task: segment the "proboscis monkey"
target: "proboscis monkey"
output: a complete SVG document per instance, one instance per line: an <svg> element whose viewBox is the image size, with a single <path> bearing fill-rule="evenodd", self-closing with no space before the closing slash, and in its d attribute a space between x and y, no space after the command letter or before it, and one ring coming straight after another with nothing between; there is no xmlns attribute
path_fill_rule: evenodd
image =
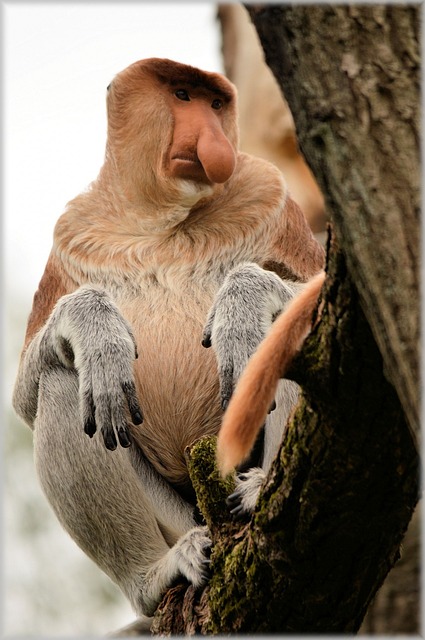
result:
<svg viewBox="0 0 425 640"><path fill-rule="evenodd" d="M152 615L163 593L180 574L197 586L207 581L209 536L206 527L196 525L184 450L202 435L217 433L235 382L250 356L284 306L323 265L323 251L311 233L302 213L290 198L280 172L270 164L238 152L235 89L223 76L164 59L149 59L134 63L114 78L107 91L108 133L104 165L90 188L70 202L55 226L53 247L33 303L13 399L15 410L34 430L35 463L42 487L61 523L81 547L121 588L139 614ZM283 425L297 395L296 384L283 381L276 397L277 408L266 419L262 470L266 473L281 437Z"/></svg>

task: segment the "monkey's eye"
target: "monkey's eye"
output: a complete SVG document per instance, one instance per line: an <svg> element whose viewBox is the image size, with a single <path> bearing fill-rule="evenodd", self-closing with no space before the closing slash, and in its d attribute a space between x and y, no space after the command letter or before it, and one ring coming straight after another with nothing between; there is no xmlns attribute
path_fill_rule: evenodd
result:
<svg viewBox="0 0 425 640"><path fill-rule="evenodd" d="M189 95L187 91L183 89L179 89L175 91L175 96L179 99L185 101L190 101L190 99Z"/></svg>
<svg viewBox="0 0 425 640"><path fill-rule="evenodd" d="M211 102L211 107L216 110L220 110L222 108L223 104L222 100L218 99L214 99L212 103Z"/></svg>

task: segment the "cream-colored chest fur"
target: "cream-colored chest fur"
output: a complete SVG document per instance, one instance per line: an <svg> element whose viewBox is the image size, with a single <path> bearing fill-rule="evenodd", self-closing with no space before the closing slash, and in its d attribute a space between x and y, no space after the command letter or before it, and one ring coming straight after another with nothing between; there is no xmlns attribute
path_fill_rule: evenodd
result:
<svg viewBox="0 0 425 640"><path fill-rule="evenodd" d="M173 483L185 483L187 472L184 457L185 448L206 433L217 433L221 419L217 371L214 353L201 346L203 326L213 296L192 282L182 292L173 291L157 284L147 287L143 295L131 301L119 302L123 314L130 322L136 337L139 357L135 362L136 383L144 418L143 424L134 429L133 433L145 454L162 474Z"/></svg>

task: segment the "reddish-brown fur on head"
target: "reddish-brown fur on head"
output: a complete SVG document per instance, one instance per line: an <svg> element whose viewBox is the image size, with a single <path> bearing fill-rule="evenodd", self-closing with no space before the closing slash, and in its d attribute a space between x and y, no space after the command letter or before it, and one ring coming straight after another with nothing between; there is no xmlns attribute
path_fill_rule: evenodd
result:
<svg viewBox="0 0 425 640"><path fill-rule="evenodd" d="M235 97L235 90L232 84L223 76L217 73L203 71L192 66L180 63L168 59L152 58L134 64L141 66L146 71L150 71L154 77L156 77L164 84L176 88L182 85L187 85L195 89L202 88L211 93L217 93L228 103L234 101Z"/></svg>
<svg viewBox="0 0 425 640"><path fill-rule="evenodd" d="M225 182L229 179L235 169L238 138L235 88L225 77L216 73L205 72L190 66L163 59L152 58L134 63L115 77L108 90L108 139L106 161L108 180L112 169L121 183L122 190L131 201L136 203L146 199L154 202L157 196L168 203L178 200L181 189L176 179L191 180L196 183L212 186ZM190 100L182 100L175 96L180 89L187 92ZM219 100L222 106L216 109Z"/></svg>

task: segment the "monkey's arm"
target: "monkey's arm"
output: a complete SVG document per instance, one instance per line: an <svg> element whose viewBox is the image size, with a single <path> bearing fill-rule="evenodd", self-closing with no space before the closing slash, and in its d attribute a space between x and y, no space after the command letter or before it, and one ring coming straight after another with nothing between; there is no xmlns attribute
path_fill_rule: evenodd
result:
<svg viewBox="0 0 425 640"><path fill-rule="evenodd" d="M294 356L301 347L311 328L311 321L326 274L321 272L307 284L302 292L289 304L287 308L275 322L266 338L252 357L240 379L224 416L218 439L217 456L220 469L224 476L247 457L255 441L258 431L263 423L274 397L279 379L283 377L284 373Z"/></svg>
<svg viewBox="0 0 425 640"><path fill-rule="evenodd" d="M132 366L136 351L134 339L130 328L106 293L100 289L86 285L72 293L62 296L56 304L44 325L37 331L32 339L30 329L27 333L27 345L22 355L13 397L13 405L18 414L32 427L37 412L39 380L42 372L57 364L69 369L75 368L79 375L79 396L82 427L90 437L100 428L107 448L114 449L117 445L114 429L115 427L121 446L129 446L130 442L127 427L124 397L127 402L133 422L141 424L142 417L135 391ZM29 325L35 330L43 319L46 312L36 306L36 300ZM44 300L42 287L39 291L40 298Z"/></svg>
<svg viewBox="0 0 425 640"><path fill-rule="evenodd" d="M273 322L288 302L293 298L303 285L288 281L282 281L275 273L263 269L254 263L246 263L231 270L223 282L208 316L204 330L202 343L204 347L213 346L218 362L222 409L226 409L235 386L248 360L265 336Z"/></svg>
<svg viewBox="0 0 425 640"><path fill-rule="evenodd" d="M39 381L43 366L48 366L52 357L56 360L53 353L45 350L46 344L42 339L43 333L42 329L50 315L57 300L77 287L75 284L64 272L56 255L52 252L49 257L45 270L34 297L32 309L28 320L23 349L21 355L17 379L15 385L13 403L17 412L26 423L32 428L37 411Z"/></svg>

